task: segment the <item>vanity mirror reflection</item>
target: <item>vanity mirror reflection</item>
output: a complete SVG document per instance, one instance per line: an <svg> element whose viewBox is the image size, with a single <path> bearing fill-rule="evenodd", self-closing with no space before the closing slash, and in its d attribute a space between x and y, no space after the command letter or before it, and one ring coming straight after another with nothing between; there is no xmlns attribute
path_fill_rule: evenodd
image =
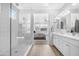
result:
<svg viewBox="0 0 79 59"><path fill-rule="evenodd" d="M63 17L59 19L56 19L55 23L54 21L53 24L54 31L58 32L62 32L66 30L66 17Z"/></svg>
<svg viewBox="0 0 79 59"><path fill-rule="evenodd" d="M66 16L61 18L59 22L61 24L57 26L61 27L60 28L61 32L71 33L74 34L72 33L78 34L79 32L79 14L77 13L71 13L67 15Z"/></svg>
<svg viewBox="0 0 79 59"><path fill-rule="evenodd" d="M66 19L67 18L63 17L61 19L60 25L60 29L66 29Z"/></svg>

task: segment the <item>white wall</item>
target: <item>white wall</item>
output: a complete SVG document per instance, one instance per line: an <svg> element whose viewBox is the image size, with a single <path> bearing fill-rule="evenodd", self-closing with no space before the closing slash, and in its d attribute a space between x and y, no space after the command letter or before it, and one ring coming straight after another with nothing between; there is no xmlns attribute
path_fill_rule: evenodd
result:
<svg viewBox="0 0 79 59"><path fill-rule="evenodd" d="M25 31L25 27L23 27L23 17L25 17L26 18L26 22L28 19L30 20L30 22L31 22L31 18L28 18L31 17L31 13L27 13L27 10L26 11L23 11L23 10L19 12L19 24L22 24L22 28L20 28L17 30L22 29L22 32L27 44L27 42L31 42L33 38L33 37L31 37L32 36L32 33L33 31L32 31L32 26L31 26L31 23L30 23L30 32L28 34L27 31ZM28 16L30 16L28 17ZM24 31L24 32L23 32Z"/></svg>
<svg viewBox="0 0 79 59"><path fill-rule="evenodd" d="M70 12L67 16L66 14L66 29L68 32L71 28L71 14Z"/></svg>
<svg viewBox="0 0 79 59"><path fill-rule="evenodd" d="M55 10L57 11L54 10L53 12L53 9L51 9L48 11L49 15L49 44L52 45L53 45L53 39L52 30L51 29L55 30L53 29L56 27L53 25L56 23L53 23L57 20L54 19L59 12L60 11ZM55 27L53 28L52 29L53 26Z"/></svg>

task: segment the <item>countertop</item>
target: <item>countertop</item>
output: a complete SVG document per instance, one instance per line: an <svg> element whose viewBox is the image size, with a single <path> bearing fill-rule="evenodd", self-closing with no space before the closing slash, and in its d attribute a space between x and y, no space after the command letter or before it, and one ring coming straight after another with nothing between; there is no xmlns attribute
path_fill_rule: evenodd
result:
<svg viewBox="0 0 79 59"><path fill-rule="evenodd" d="M53 34L61 36L70 38L75 40L79 40L79 35L74 35L71 33L65 33L57 32L53 32Z"/></svg>

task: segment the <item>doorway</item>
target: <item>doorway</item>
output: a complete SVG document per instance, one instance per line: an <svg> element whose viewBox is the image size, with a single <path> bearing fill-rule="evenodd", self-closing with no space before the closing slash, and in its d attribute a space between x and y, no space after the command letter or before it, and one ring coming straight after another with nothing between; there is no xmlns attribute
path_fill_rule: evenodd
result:
<svg viewBox="0 0 79 59"><path fill-rule="evenodd" d="M39 40L41 44L43 41L43 43L48 42L49 34L48 36L49 32L48 25L49 24L48 15L47 13L35 13L33 14L34 20L34 41L37 43Z"/></svg>

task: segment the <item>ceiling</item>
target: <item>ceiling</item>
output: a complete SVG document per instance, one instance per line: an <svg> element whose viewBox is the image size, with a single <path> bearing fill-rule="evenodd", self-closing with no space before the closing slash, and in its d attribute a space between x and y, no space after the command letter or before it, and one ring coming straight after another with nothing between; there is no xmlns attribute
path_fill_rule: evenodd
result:
<svg viewBox="0 0 79 59"><path fill-rule="evenodd" d="M55 9L59 9L68 4L66 3L15 3L16 6L20 9L49 9L50 8Z"/></svg>
<svg viewBox="0 0 79 59"><path fill-rule="evenodd" d="M16 4L12 4L14 5L19 9L21 10L32 9L35 11L40 12L46 12L44 11L51 13L53 17L55 17L60 13L71 4L69 3L14 3Z"/></svg>

